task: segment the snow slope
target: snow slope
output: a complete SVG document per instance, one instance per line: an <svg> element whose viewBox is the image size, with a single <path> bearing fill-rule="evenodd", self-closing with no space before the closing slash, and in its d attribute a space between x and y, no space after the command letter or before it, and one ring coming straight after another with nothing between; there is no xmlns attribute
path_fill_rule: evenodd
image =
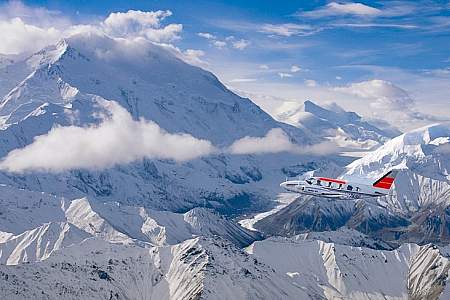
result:
<svg viewBox="0 0 450 300"><path fill-rule="evenodd" d="M443 256L437 247L429 245L420 247L413 244L406 244L395 250L389 251L347 246L311 240L303 241L296 238L273 238L257 242L248 247L247 251L252 254L260 261L273 267L277 273L289 275L292 284L307 287L310 291L316 293L316 298L333 299L446 299L449 295L447 287L450 264L449 259Z"/></svg>
<svg viewBox="0 0 450 300"><path fill-rule="evenodd" d="M85 240L82 244L63 249L43 262L11 266L0 265L0 278L2 282L1 297L7 299L22 299L26 298L43 299L211 299L290 299L294 298L307 299L306 293L300 288L290 284L284 276L276 273L269 267L259 262L251 256L243 252L224 240L199 238L188 240L178 245L146 249L131 245L110 244L94 238Z"/></svg>
<svg viewBox="0 0 450 300"><path fill-rule="evenodd" d="M202 208L196 208L185 213L181 214L165 211L156 211L138 207L123 206L118 203L103 203L92 199L84 198L69 200L39 192L32 192L7 186L0 186L0 263L15 264L46 259L56 250L78 243L87 238L94 236L107 242L145 247L177 244L197 236L204 236L208 237L219 236L230 241L239 247L245 246L260 238L259 234L245 229L210 210Z"/></svg>

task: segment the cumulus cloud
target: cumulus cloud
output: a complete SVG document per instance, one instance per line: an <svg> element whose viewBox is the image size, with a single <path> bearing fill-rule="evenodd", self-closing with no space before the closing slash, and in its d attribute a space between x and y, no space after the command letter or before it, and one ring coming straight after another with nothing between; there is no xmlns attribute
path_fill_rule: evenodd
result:
<svg viewBox="0 0 450 300"><path fill-rule="evenodd" d="M234 48L239 50L243 50L249 46L250 44L250 42L246 40L242 39L241 39L237 41L235 41L232 43L233 47Z"/></svg>
<svg viewBox="0 0 450 300"><path fill-rule="evenodd" d="M201 32L197 34L199 36L206 39L216 39L216 38L213 34Z"/></svg>
<svg viewBox="0 0 450 300"><path fill-rule="evenodd" d="M138 38L142 38L155 43L168 43L173 41L179 39L183 28L182 24L171 24L163 25L163 21L168 17L172 15L172 11L148 11L130 10L126 12L113 12L103 21L86 24L75 24L68 19L64 17L58 12L48 10L44 8L31 8L24 5L20 2L14 1L0 6L0 32L2 32L2 41L0 44L0 53L9 54L17 54L25 52L34 52L39 50L48 45L56 43L59 39L71 36L78 33L93 32L102 33L114 38L121 38L130 40Z"/></svg>
<svg viewBox="0 0 450 300"><path fill-rule="evenodd" d="M416 102L407 91L389 81L376 79L372 80L354 83L344 86L331 88L334 91L342 92L348 95L355 96L361 100L369 103L368 106L373 116L377 118L385 118L388 114L395 124L425 124L429 122L438 122L447 121L449 118L437 117L424 112L416 107Z"/></svg>
<svg viewBox="0 0 450 300"><path fill-rule="evenodd" d="M326 142L318 144L302 146L292 143L288 135L280 128L273 128L263 137L253 137L247 136L236 141L229 147L229 152L233 154L262 154L273 153L288 152L296 154L327 155L335 152L337 148L336 145L330 142Z"/></svg>
<svg viewBox="0 0 450 300"><path fill-rule="evenodd" d="M112 13L103 21L103 25L106 31L114 35L118 35L123 36L129 34L135 34L136 32L140 32L148 28L156 28L160 27L161 22L163 19L172 15L171 11L155 11L147 12L130 10L127 12L118 12Z"/></svg>
<svg viewBox="0 0 450 300"><path fill-rule="evenodd" d="M0 163L0 169L12 172L25 172L34 170L52 172L59 172L74 169L101 169L111 167L115 165L128 163L145 158L170 159L177 161L186 161L210 154L216 150L209 141L195 138L188 134L171 134L166 132L153 122L144 120L135 121L127 111L115 102L104 101L102 104L108 113L103 116L103 121L99 124L86 127L68 126L54 128L47 134L36 137L33 143L23 148L11 151Z"/></svg>
<svg viewBox="0 0 450 300"><path fill-rule="evenodd" d="M184 51L183 50L183 55L182 59L187 62L193 65L200 66L204 66L208 64L201 58L205 56L205 52L201 50L192 49L188 49Z"/></svg>
<svg viewBox="0 0 450 300"><path fill-rule="evenodd" d="M213 44L216 48L221 49L222 49L227 46L227 43L223 41L222 41L217 40L213 42Z"/></svg>
<svg viewBox="0 0 450 300"><path fill-rule="evenodd" d="M182 24L170 24L166 26L162 26L161 22L166 18L172 15L172 11L160 11L162 10L146 12L144 11L130 10L127 12L122 12L112 13L103 21L101 25L106 33L114 37L142 36L147 38L152 41L159 42L169 42L179 38L182 28Z"/></svg>
<svg viewBox="0 0 450 300"><path fill-rule="evenodd" d="M336 87L334 90L347 93L367 99L372 99L371 105L377 108L383 108L400 110L404 109L408 109L413 105L414 101L405 90L388 81L376 79L372 80L354 83L344 87Z"/></svg>
<svg viewBox="0 0 450 300"><path fill-rule="evenodd" d="M348 15L363 16L376 16L381 14L381 10L361 3L353 3L351 2L347 3L343 3L331 2L324 6L311 11L303 12L298 14L305 17L318 18L332 16Z"/></svg>
<svg viewBox="0 0 450 300"><path fill-rule="evenodd" d="M268 70L269 68L269 66L265 64L261 64L260 66L259 64L259 68L264 70Z"/></svg>
<svg viewBox="0 0 450 300"><path fill-rule="evenodd" d="M45 28L41 28L33 25L27 24L20 18L17 17L9 20L0 21L0 31L2 34L2 40L0 44L0 53L7 54L18 54L22 52L26 49L29 51L36 51L50 44L58 41L63 35L61 31L53 27Z"/></svg>

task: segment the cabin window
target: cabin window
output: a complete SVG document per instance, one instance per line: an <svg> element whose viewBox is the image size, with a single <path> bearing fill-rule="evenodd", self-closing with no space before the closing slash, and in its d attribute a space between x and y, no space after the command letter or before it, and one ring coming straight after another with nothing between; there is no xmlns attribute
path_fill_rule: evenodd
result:
<svg viewBox="0 0 450 300"><path fill-rule="evenodd" d="M348 185L347 188L347 190L352 191L353 189L354 188L350 185Z"/></svg>
<svg viewBox="0 0 450 300"><path fill-rule="evenodd" d="M338 189L342 189L342 184L339 184Z"/></svg>
<svg viewBox="0 0 450 300"><path fill-rule="evenodd" d="M332 182L329 182L328 185L328 187L331 187L332 186Z"/></svg>
<svg viewBox="0 0 450 300"><path fill-rule="evenodd" d="M356 191L359 192L360 190L360 188L358 187L356 187Z"/></svg>
<svg viewBox="0 0 450 300"><path fill-rule="evenodd" d="M316 184L320 186L321 185L321 181L319 180L317 180Z"/></svg>

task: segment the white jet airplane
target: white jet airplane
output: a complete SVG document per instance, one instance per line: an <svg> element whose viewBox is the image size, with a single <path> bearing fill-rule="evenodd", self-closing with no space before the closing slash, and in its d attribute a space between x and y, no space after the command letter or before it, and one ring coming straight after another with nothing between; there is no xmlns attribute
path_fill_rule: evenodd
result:
<svg viewBox="0 0 450 300"><path fill-rule="evenodd" d="M322 177L312 177L305 180L296 180L286 181L280 184L281 187L289 191L314 196L338 199L357 199L375 197L388 195L397 174L399 170L391 170L371 185L349 182L345 180Z"/></svg>

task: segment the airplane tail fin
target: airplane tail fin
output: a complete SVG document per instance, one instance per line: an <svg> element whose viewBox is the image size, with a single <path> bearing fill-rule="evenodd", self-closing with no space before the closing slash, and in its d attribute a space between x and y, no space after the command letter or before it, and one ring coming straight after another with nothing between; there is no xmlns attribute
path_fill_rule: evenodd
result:
<svg viewBox="0 0 450 300"><path fill-rule="evenodd" d="M389 190L394 182L395 178L399 171L397 170L391 170L379 179L373 183L373 187L378 188L385 189Z"/></svg>

